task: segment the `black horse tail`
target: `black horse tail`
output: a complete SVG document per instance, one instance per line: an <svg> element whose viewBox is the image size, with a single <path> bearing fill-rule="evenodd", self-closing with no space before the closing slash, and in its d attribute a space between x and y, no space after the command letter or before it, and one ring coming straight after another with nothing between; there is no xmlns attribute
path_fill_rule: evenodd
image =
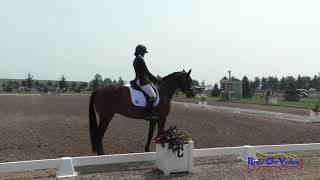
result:
<svg viewBox="0 0 320 180"><path fill-rule="evenodd" d="M91 94L90 98L89 107L89 124L90 134L92 150L94 152L96 152L96 137L98 126L97 122L96 117L94 106L94 98L96 94L96 91L95 91Z"/></svg>

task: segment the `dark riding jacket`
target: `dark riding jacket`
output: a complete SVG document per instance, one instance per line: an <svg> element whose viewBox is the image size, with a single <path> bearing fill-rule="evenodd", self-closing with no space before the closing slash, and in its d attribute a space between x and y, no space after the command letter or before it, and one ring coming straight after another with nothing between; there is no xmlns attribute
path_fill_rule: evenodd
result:
<svg viewBox="0 0 320 180"><path fill-rule="evenodd" d="M152 82L159 85L160 81L160 80L151 74L148 69L142 56L141 55L137 55L133 62L133 66L135 71L136 76L134 80L136 82L139 78L140 86L141 86L149 84Z"/></svg>

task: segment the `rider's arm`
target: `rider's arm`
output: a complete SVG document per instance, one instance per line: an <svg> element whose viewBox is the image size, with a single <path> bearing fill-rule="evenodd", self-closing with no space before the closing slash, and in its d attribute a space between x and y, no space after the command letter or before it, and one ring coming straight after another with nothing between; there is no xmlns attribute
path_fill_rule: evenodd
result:
<svg viewBox="0 0 320 180"><path fill-rule="evenodd" d="M160 80L157 78L151 73L149 71L144 61L145 60L142 60L141 65L141 66L143 70L150 79L151 81L157 84L160 84Z"/></svg>

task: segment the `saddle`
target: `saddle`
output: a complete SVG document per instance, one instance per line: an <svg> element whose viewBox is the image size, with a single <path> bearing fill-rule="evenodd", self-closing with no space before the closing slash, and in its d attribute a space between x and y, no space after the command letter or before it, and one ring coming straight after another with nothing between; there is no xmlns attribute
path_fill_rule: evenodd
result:
<svg viewBox="0 0 320 180"><path fill-rule="evenodd" d="M141 107L146 107L149 100L149 96L137 85L136 85L135 81L131 81L129 82L131 83L124 86L128 87L130 92L131 98L133 105ZM151 84L153 88L157 95L157 97L153 105L155 107L159 104L160 100L160 98L158 90L154 84Z"/></svg>

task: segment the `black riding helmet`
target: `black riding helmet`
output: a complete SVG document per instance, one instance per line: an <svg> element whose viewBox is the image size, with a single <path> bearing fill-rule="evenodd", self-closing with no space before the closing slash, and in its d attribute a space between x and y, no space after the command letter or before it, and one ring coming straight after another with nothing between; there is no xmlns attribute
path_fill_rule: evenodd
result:
<svg viewBox="0 0 320 180"><path fill-rule="evenodd" d="M137 45L135 51L134 55L136 56L140 54L141 53L148 53L147 50L146 46L139 44L141 45Z"/></svg>

